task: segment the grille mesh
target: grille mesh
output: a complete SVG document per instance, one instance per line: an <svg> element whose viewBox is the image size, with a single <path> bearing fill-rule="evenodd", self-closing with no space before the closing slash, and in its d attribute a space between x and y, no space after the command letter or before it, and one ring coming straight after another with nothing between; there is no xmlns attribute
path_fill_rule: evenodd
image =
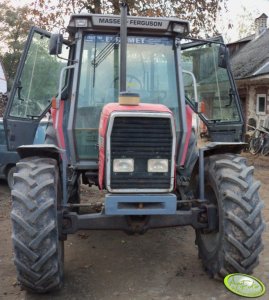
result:
<svg viewBox="0 0 269 300"><path fill-rule="evenodd" d="M115 117L111 137L111 189L170 189L171 162L172 152L172 145L173 139L171 127L171 121L169 118L137 117ZM113 173L113 158L134 158L134 172L130 173ZM156 158L169 159L169 169L167 173L151 173L147 172L147 160Z"/></svg>

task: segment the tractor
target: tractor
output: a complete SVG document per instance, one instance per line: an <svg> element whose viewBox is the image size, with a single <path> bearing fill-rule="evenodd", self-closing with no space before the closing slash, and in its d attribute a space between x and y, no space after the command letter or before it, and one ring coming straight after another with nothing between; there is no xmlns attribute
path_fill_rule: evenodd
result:
<svg viewBox="0 0 269 300"><path fill-rule="evenodd" d="M17 149L20 159L16 166L12 191L12 208L11 212L14 261L17 271L18 280L24 288L37 293L46 293L60 288L63 283L63 271L64 243L68 234L73 234L79 230L121 230L130 234L143 234L150 229L191 225L195 230L199 256L205 269L211 277L221 278L233 272L251 273L258 262L258 257L263 248L262 235L265 226L261 215L263 204L258 193L260 183L253 178L254 168L239 154L244 147L244 120L238 93L230 70L228 50L220 37L205 40L190 38L189 22L175 18L128 16L127 4L122 2L120 15L82 14L72 14L66 30L52 34L35 27L31 29L19 65L4 117L5 129L9 150ZM106 191L100 210L82 210L90 204L80 202L80 184ZM38 123L45 116L50 117L43 145L32 145ZM206 127L209 141L201 144L198 140L198 127L193 122L197 117Z"/></svg>

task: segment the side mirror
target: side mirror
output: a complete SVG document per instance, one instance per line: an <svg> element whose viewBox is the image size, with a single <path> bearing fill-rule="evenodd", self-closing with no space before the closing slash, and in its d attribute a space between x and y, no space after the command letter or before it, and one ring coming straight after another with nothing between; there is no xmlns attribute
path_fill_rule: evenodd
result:
<svg viewBox="0 0 269 300"><path fill-rule="evenodd" d="M50 38L49 45L49 54L52 55L58 55L62 53L63 37L63 35L61 34L52 34Z"/></svg>
<svg viewBox="0 0 269 300"><path fill-rule="evenodd" d="M218 65L220 68L224 68L226 69L228 65L229 53L229 52L228 48L224 45L221 44L219 48L218 59Z"/></svg>

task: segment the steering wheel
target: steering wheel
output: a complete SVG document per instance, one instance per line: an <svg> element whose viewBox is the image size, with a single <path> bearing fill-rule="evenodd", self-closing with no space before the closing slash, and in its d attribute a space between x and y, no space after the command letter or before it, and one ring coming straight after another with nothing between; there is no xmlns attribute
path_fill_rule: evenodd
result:
<svg viewBox="0 0 269 300"><path fill-rule="evenodd" d="M126 79L126 87L127 89L130 88L134 90L142 90L142 86L143 87L141 82L136 76L129 74L127 74ZM119 82L119 76L117 76L113 81L110 86L111 88L115 86L115 82L116 84L118 80Z"/></svg>

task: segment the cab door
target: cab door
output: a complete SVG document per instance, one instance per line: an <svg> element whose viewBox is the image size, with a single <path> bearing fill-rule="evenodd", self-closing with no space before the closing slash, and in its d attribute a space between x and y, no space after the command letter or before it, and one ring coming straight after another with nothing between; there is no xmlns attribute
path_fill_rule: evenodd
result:
<svg viewBox="0 0 269 300"><path fill-rule="evenodd" d="M36 130L40 121L46 114L50 107L52 97L57 95L59 81L61 69L67 65L67 61L69 50L69 46L64 47L64 52L60 57L49 55L49 49L50 33L35 27L33 27L30 32L18 67L17 72L4 116L4 123L7 139L7 143L9 150L14 150L21 145L25 145L32 144L34 139Z"/></svg>
<svg viewBox="0 0 269 300"><path fill-rule="evenodd" d="M184 86L187 103L196 111L197 103L194 102L193 90L194 92L193 84L197 87L197 99L203 109L198 112L200 118L206 126L211 141L220 142L240 142L243 137L243 115L240 101L230 68L228 57L228 53L226 47L217 38L206 41L198 41L182 44L182 62L184 78ZM196 84L192 79L190 75L191 73L196 80Z"/></svg>

